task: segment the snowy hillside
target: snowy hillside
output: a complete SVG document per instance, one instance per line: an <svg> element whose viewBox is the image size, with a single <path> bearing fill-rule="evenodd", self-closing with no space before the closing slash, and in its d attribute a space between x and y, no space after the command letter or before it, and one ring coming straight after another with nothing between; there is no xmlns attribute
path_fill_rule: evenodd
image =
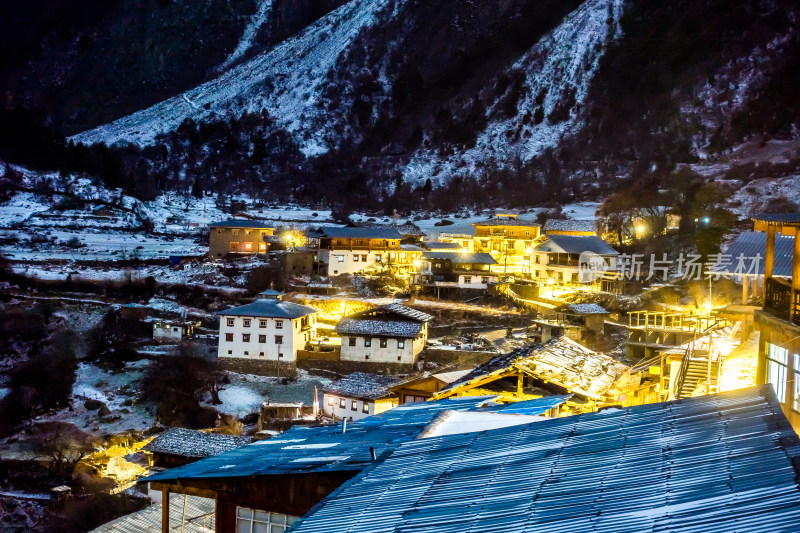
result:
<svg viewBox="0 0 800 533"><path fill-rule="evenodd" d="M196 88L114 122L74 136L71 140L88 144L103 142L110 145L124 142L140 144L151 144L159 134L175 130L187 117L199 122L236 117L245 112L259 112L264 108L284 127L298 135L303 152L308 155L327 151L316 134L306 128L322 110L315 105L325 84L325 74L334 67L338 58L362 28L375 22L375 15L388 4L391 0L353 0L309 27L298 36Z"/></svg>

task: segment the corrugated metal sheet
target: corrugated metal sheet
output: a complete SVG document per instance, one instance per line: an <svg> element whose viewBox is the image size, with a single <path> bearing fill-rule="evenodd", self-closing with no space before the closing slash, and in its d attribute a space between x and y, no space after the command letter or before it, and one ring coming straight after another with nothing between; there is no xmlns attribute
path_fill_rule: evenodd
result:
<svg viewBox="0 0 800 533"><path fill-rule="evenodd" d="M740 234L724 253L728 257L711 268L716 273L727 275L756 274L763 275L766 251L767 233L747 231ZM792 277L792 265L794 240L794 236L775 235L775 249L773 275L781 277ZM740 265L740 256L745 261Z"/></svg>
<svg viewBox="0 0 800 533"><path fill-rule="evenodd" d="M430 402L405 404L380 414L347 424L346 432L342 433L343 426L302 427L296 426L272 439L257 442L223 454L149 476L145 481L170 481L193 478L229 478L256 475L294 474L329 471L359 471L372 462L370 447L379 455L418 435L438 413L444 410L466 410L485 404L496 397L486 396L482 397L466 397Z"/></svg>
<svg viewBox="0 0 800 533"><path fill-rule="evenodd" d="M186 533L213 533L215 529L215 503L213 499L175 494L170 494L170 531ZM145 533L160 532L162 528L162 504L153 504L145 509L114 520L95 529L90 533Z"/></svg>
<svg viewBox="0 0 800 533"><path fill-rule="evenodd" d="M483 432L410 441L399 446L389 457L361 473L328 497L292 528L292 533L490 533L528 532L537 533L591 532L596 533L684 532L711 533L786 533L800 530L800 441L784 417L770 385L715 395L574 416Z"/></svg>
<svg viewBox="0 0 800 533"><path fill-rule="evenodd" d="M567 253L578 254L589 252L601 255L605 255L609 256L618 255L618 252L612 248L604 241L598 237L594 236L554 235L549 234L539 238L540 239L532 251L537 252Z"/></svg>

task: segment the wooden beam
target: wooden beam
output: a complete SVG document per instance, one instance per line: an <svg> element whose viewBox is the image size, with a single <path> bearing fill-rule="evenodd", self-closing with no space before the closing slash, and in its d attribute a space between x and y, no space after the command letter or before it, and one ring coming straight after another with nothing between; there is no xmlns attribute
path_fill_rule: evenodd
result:
<svg viewBox="0 0 800 533"><path fill-rule="evenodd" d="M170 491L165 485L162 491L162 533L169 533L170 527L170 521L169 510L170 504L169 500L170 496Z"/></svg>
<svg viewBox="0 0 800 533"><path fill-rule="evenodd" d="M775 235L776 229L774 224L767 224L767 238L764 268L764 279L765 281L762 296L766 300L766 280L771 278L773 274L774 264L775 240Z"/></svg>
<svg viewBox="0 0 800 533"><path fill-rule="evenodd" d="M524 373L522 372L518 372L517 377L517 395L520 396L523 394L524 384Z"/></svg>

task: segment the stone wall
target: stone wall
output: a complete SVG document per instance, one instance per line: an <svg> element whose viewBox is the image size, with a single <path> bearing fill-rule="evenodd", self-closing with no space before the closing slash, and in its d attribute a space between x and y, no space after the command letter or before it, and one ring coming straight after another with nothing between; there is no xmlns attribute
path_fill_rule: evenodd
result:
<svg viewBox="0 0 800 533"><path fill-rule="evenodd" d="M393 375L398 374L408 374L414 372L414 366L410 364L396 364L362 361L340 361L309 359L297 360L297 368L308 370L323 370L329 372L333 372L342 375L348 375L354 372L358 372Z"/></svg>
<svg viewBox="0 0 800 533"><path fill-rule="evenodd" d="M264 376L296 377L297 373L295 364L292 362L281 362L274 360L261 360L227 357L219 358L219 365L222 369L234 372L252 374Z"/></svg>
<svg viewBox="0 0 800 533"><path fill-rule="evenodd" d="M487 362L499 354L496 352L478 351L462 350L449 350L433 348L428 348L424 353L424 358L426 363L435 363L441 365L457 365L459 369L468 369L483 363ZM455 370L454 367L448 370Z"/></svg>

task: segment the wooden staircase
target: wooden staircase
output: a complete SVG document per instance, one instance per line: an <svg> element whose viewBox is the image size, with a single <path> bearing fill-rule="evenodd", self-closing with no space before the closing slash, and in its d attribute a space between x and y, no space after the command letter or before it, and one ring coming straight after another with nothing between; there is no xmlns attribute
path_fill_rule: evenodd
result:
<svg viewBox="0 0 800 533"><path fill-rule="evenodd" d="M690 397L699 386L709 381L709 364L708 355L695 352L684 359L681 371L681 379L678 384L677 395L678 399ZM710 371L710 381L708 389L708 393L712 393L717 391L717 387L719 364L717 361L712 361Z"/></svg>

